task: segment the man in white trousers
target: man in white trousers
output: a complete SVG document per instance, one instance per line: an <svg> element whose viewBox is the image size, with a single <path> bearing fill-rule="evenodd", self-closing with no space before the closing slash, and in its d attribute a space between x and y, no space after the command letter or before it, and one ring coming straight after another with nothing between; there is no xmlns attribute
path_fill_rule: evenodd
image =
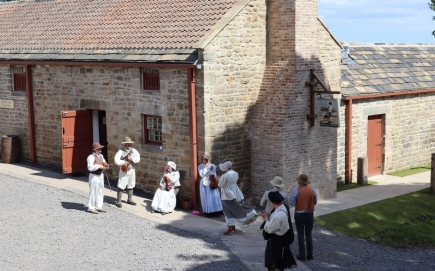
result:
<svg viewBox="0 0 435 271"><path fill-rule="evenodd" d="M93 153L87 157L87 166L89 173L89 186L90 190L89 193L88 212L93 214L97 214L100 212L104 213L107 212L103 209L104 187L104 178L103 171L108 168L108 166L101 152L101 151L104 146L100 145L100 143L96 142L92 144Z"/></svg>

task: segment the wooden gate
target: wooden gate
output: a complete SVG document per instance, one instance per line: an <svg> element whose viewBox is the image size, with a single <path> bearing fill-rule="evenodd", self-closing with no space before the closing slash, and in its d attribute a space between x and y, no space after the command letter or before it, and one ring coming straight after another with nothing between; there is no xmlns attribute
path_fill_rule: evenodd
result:
<svg viewBox="0 0 435 271"><path fill-rule="evenodd" d="M83 110L79 111L61 111L62 125L62 171L64 174L78 172L82 172L87 170L87 165L86 161L87 157L92 151L92 141L93 137L92 128L92 112L87 110Z"/></svg>
<svg viewBox="0 0 435 271"><path fill-rule="evenodd" d="M382 156L383 158L383 128L382 115L377 115L375 116L369 116L368 119L367 142L367 147L368 169L368 175L369 177L377 175L382 174L383 161Z"/></svg>

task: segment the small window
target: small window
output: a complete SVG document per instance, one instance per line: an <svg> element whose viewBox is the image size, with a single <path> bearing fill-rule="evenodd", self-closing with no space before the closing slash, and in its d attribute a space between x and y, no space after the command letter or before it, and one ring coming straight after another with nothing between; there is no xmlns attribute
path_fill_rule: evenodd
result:
<svg viewBox="0 0 435 271"><path fill-rule="evenodd" d="M144 115L144 125L145 129L144 133L145 143L146 144L161 146L162 144L162 118L158 116L156 116Z"/></svg>
<svg viewBox="0 0 435 271"><path fill-rule="evenodd" d="M159 73L143 73L143 89L146 90L160 90L160 82Z"/></svg>
<svg viewBox="0 0 435 271"><path fill-rule="evenodd" d="M26 79L25 66L23 65L15 65L12 67L13 73L13 81L14 91L26 91Z"/></svg>

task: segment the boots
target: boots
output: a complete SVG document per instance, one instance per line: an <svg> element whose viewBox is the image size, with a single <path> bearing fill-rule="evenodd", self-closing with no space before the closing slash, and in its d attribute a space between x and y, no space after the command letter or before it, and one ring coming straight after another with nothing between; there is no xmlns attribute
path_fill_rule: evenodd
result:
<svg viewBox="0 0 435 271"><path fill-rule="evenodd" d="M117 202L116 200L115 204L118 208L122 208L121 200L123 192L123 190L119 189L118 188L117 195Z"/></svg>
<svg viewBox="0 0 435 271"><path fill-rule="evenodd" d="M128 195L128 199L127 203L131 205L136 205L136 203L132 200L133 190L134 189L128 189L127 191Z"/></svg>
<svg viewBox="0 0 435 271"><path fill-rule="evenodd" d="M225 233L224 231L224 235L229 235L233 233L234 231L235 233L235 226L228 226L228 229Z"/></svg>

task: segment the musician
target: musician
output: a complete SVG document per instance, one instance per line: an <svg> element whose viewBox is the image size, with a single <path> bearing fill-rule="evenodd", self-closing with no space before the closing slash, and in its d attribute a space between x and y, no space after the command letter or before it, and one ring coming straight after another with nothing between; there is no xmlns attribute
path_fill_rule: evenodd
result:
<svg viewBox="0 0 435 271"><path fill-rule="evenodd" d="M169 161L166 166L164 171L163 176L159 184L159 188L157 189L151 204L152 209L152 213L157 212L161 212L163 216L171 212L175 209L176 203L176 194L180 185L180 175L178 171L176 171L176 165L173 161Z"/></svg>
<svg viewBox="0 0 435 271"><path fill-rule="evenodd" d="M89 173L89 186L90 190L89 191L88 212L93 214L97 214L100 212L104 213L107 212L103 209L104 187L104 178L103 171L108 168L109 168L101 152L103 147L100 143L96 142L92 144L93 153L87 157L87 166Z"/></svg>
<svg viewBox="0 0 435 271"><path fill-rule="evenodd" d="M116 154L114 160L116 165L120 166L118 183L117 185L118 189L117 194L117 200L115 203L117 207L122 208L121 200L124 190L126 190L128 195L127 203L131 205L137 205L132 199L133 189L136 183L136 174L134 165L140 162L140 156L139 152L135 149L130 146L134 143L130 137L125 137L124 141L122 142L123 146Z"/></svg>
<svg viewBox="0 0 435 271"><path fill-rule="evenodd" d="M220 196L219 189L210 189L210 176L216 176L216 166L210 162L210 158L208 154L204 153L202 156L202 163L198 167L198 171L201 178L199 183L200 196L203 213L207 216L212 213L219 212L223 210L221 201Z"/></svg>

